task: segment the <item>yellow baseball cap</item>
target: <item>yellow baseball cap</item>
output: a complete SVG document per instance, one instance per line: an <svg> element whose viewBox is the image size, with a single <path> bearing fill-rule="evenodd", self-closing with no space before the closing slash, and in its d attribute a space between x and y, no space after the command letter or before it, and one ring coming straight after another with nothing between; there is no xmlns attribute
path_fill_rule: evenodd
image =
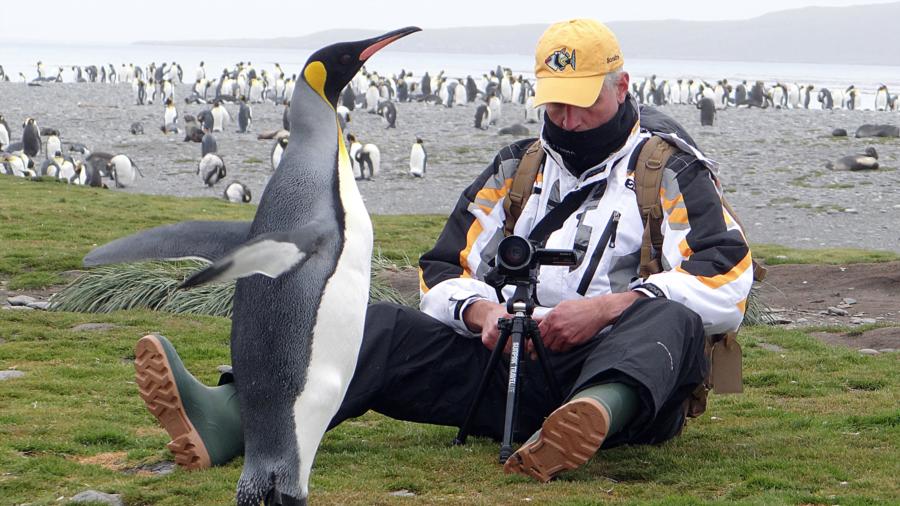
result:
<svg viewBox="0 0 900 506"><path fill-rule="evenodd" d="M535 76L537 80L537 87L534 106L552 102L569 104L581 107L588 107L595 102L600 93L606 74L622 68L624 63L617 39L609 28L595 20L587 19L576 19L553 24L544 33L538 42L535 55Z"/></svg>

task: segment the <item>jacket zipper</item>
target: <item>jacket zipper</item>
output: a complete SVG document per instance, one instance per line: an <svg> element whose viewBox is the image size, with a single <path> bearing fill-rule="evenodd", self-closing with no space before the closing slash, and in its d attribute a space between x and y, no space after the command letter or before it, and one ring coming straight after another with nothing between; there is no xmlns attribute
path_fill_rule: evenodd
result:
<svg viewBox="0 0 900 506"><path fill-rule="evenodd" d="M595 274L604 253L607 248L611 249L615 248L616 233L621 214L620 212L614 210L605 228L591 257L590 261L580 282L577 290L580 295L585 295Z"/></svg>

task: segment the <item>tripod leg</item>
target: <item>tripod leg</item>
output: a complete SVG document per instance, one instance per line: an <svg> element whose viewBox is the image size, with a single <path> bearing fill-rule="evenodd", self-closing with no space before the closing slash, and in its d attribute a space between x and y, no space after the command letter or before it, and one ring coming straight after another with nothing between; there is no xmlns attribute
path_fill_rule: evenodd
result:
<svg viewBox="0 0 900 506"><path fill-rule="evenodd" d="M484 370L475 396L469 407L464 423L460 428L456 437L453 441L453 445L460 445L465 444L468 434L471 428L471 424L483 398L485 392L492 372L496 369L510 335L510 329L509 322L505 320L499 321L500 335L497 343Z"/></svg>
<svg viewBox="0 0 900 506"><path fill-rule="evenodd" d="M523 364L526 324L525 317L516 316L513 320L510 333L513 340L510 357L510 365L504 428L504 434L499 454L499 462L503 465L513 452L512 440L516 422L518 395L519 369Z"/></svg>
<svg viewBox="0 0 900 506"><path fill-rule="evenodd" d="M551 369L546 350L541 337L537 322L531 320L529 323L529 336L531 339L545 378L552 394L556 400L555 404L560 404L563 400L562 392L555 375Z"/></svg>

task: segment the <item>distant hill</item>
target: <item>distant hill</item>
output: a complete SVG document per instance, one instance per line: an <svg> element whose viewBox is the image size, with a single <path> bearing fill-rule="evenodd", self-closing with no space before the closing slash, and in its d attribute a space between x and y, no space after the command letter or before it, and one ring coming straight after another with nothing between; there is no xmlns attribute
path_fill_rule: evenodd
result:
<svg viewBox="0 0 900 506"><path fill-rule="evenodd" d="M751 19L736 21L699 22L678 20L609 22L609 26L617 34L626 56L636 58L749 61L765 62L900 65L900 31L897 26L900 15L900 2L844 7L812 7L775 12ZM547 25L528 25L429 29L394 43L390 48L397 51L480 54L529 54ZM336 41L366 38L380 34L382 30L336 29L317 32L306 36L268 39L242 39L164 42L141 42L137 44L258 47L314 49Z"/></svg>

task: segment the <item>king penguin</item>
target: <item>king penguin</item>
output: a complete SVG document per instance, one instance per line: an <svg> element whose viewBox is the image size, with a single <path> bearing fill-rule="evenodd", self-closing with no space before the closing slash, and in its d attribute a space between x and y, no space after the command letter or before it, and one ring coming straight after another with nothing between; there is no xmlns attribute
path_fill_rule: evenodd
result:
<svg viewBox="0 0 900 506"><path fill-rule="evenodd" d="M412 176L419 177L424 177L426 172L427 154L424 147L422 139L417 137L415 142L412 146L410 154L409 171Z"/></svg>
<svg viewBox="0 0 900 506"><path fill-rule="evenodd" d="M420 29L409 27L366 40L335 44L312 53L298 77L291 102L291 137L298 140L289 144L278 170L273 174L262 196L252 224L223 222L188 222L157 228L118 240L90 252L83 261L87 266L140 259L200 257L214 261L210 266L185 280L183 288L208 282L236 279L231 338L232 362L244 436L245 454L236 500L238 506L265 504L307 505L309 475L317 449L327 427L340 405L354 372L361 343L368 297L373 234L371 222L354 179L335 111L339 93L370 56L383 47Z"/></svg>
<svg viewBox="0 0 900 506"><path fill-rule="evenodd" d="M42 143L38 126L33 118L27 118L23 124L23 132L22 136L23 150L25 154L32 158L36 157L39 152L41 152Z"/></svg>
<svg viewBox="0 0 900 506"><path fill-rule="evenodd" d="M2 114L0 114L0 151L3 151L10 143L10 134L9 127L7 123Z"/></svg>

